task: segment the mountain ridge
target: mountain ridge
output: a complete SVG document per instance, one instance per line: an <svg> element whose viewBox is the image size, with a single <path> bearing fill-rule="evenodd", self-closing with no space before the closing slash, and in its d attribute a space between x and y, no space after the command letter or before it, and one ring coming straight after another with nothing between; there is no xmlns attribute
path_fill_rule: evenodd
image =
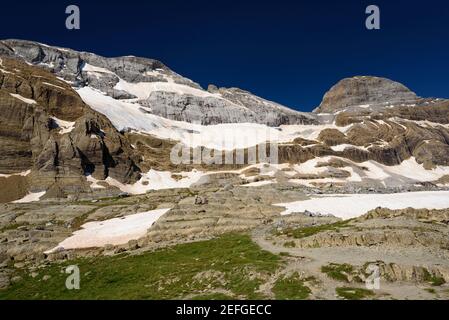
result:
<svg viewBox="0 0 449 320"><path fill-rule="evenodd" d="M237 88L218 88L211 85L207 91L191 80L181 76L156 60L134 57L104 58L91 53L81 53L62 48L55 48L33 42L9 40L0 42L0 106L3 111L0 115L0 179L17 186L3 201L19 200L28 193L45 194L42 198L94 197L116 195L122 192L142 193L157 188L184 187L210 179L208 171L239 170L250 165L248 153L243 164L171 163L171 151L178 144L186 146L191 154L195 150L201 154L209 150L236 152L269 142L278 145L279 166L296 165L301 169L290 169L292 176L279 173L286 184L322 185L330 181L366 186L393 187L412 184L418 180L408 175L404 168L410 166L427 182L443 181L449 157L449 100L420 98L404 86L389 79L364 76L344 79L331 88L323 99L323 109L312 113L300 113ZM310 163L320 169L301 168L303 163ZM180 184L173 176L181 173ZM263 175L257 179L268 179Z"/></svg>
<svg viewBox="0 0 449 320"><path fill-rule="evenodd" d="M137 98L145 105L151 104L153 113L170 119L205 124L229 123L242 122L261 123L273 126L284 124L317 123L313 115L296 111L287 107L279 108L281 105L258 97L243 89L244 94L235 95L232 89L220 89L226 90L227 98L221 96L218 91L214 94L202 89L200 85L187 78L182 77L158 60L126 56L122 57L106 58L90 53L48 46L37 42L17 40L4 40L0 53L21 58L30 63L47 68L59 76L72 83L74 87L82 87L88 85L118 99L130 99ZM155 90L155 94L139 97L137 85L150 83L163 85L163 90ZM162 96L157 92L168 92L172 94ZM272 108L277 109L274 114ZM122 88L124 85L128 90Z"/></svg>

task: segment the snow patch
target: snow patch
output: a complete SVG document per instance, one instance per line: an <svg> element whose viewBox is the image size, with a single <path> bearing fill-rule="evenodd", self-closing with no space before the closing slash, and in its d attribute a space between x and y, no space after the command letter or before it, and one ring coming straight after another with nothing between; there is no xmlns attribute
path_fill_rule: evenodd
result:
<svg viewBox="0 0 449 320"><path fill-rule="evenodd" d="M107 116L119 131L129 129L142 133L150 134L162 139L168 139L180 142L187 146L194 148L200 146L218 150L229 150L247 148L267 141L267 138L275 140L282 139L288 141L293 138L287 134L282 138L278 138L281 132L275 128L273 128L263 125L250 123L232 124L223 124L206 126L179 121L170 120L162 117L142 112L140 104L123 101L119 101L107 96L100 92L87 87L85 87L77 91L85 102L97 111Z"/></svg>
<svg viewBox="0 0 449 320"><path fill-rule="evenodd" d="M11 202L14 203L26 203L35 202L39 201L41 197L45 195L46 192L44 190L43 192L31 193L30 193L21 199Z"/></svg>
<svg viewBox="0 0 449 320"><path fill-rule="evenodd" d="M54 121L61 130L60 129L59 134L63 135L64 134L69 133L73 130L75 126L75 122L71 122L62 120L55 117L51 117L52 121L53 119Z"/></svg>
<svg viewBox="0 0 449 320"><path fill-rule="evenodd" d="M35 100L26 98L18 94L14 94L10 93L11 96L24 102L28 104L37 104L37 102Z"/></svg>
<svg viewBox="0 0 449 320"><path fill-rule="evenodd" d="M5 70L2 68L0 68L0 71L7 74L13 74L12 72ZM3 66L3 61L4 60L0 59L0 66Z"/></svg>
<svg viewBox="0 0 449 320"><path fill-rule="evenodd" d="M390 194L353 194L329 195L317 196L309 200L286 203L275 204L275 205L287 208L281 215L289 215L287 214L309 211L313 213L324 215L332 215L344 219L349 219L361 216L369 211L379 207L387 208L392 210L403 209L410 207L418 209L442 209L449 208L449 191L430 191L426 192L417 192Z"/></svg>
<svg viewBox="0 0 449 320"><path fill-rule="evenodd" d="M347 148L353 148L367 151L367 148L353 145L349 144L342 144L338 145L329 147L334 151L343 151Z"/></svg>
<svg viewBox="0 0 449 320"><path fill-rule="evenodd" d="M114 75L116 74L107 69L99 67L94 66L87 63L85 63L82 69L82 71L89 73L97 77L101 77L104 74L110 74Z"/></svg>
<svg viewBox="0 0 449 320"><path fill-rule="evenodd" d="M91 189L105 189L105 187L99 184L97 184L101 181L96 179L90 175L89 175L87 176L86 177L87 181L91 183L90 186Z"/></svg>
<svg viewBox="0 0 449 320"><path fill-rule="evenodd" d="M332 128L337 128L344 133L352 127L338 127L333 124L321 125L287 125L275 128L260 124L250 123L236 123L212 125L207 126L203 125L171 120L141 111L142 106L137 103L129 101L117 100L89 87L85 87L77 90L83 101L99 112L108 117L119 131L129 129L135 130L136 132L150 134L162 139L168 139L180 142L187 146L194 148L200 146L218 150L228 150L248 148L268 141L282 143L291 142L297 137L315 140L323 129ZM120 89L130 89L132 94L142 97L147 95L146 88L140 84L129 84L130 88L121 87ZM184 85L190 90L199 90Z"/></svg>
<svg viewBox="0 0 449 320"><path fill-rule="evenodd" d="M145 99L149 98L150 94L153 92L161 91L166 92L171 92L183 95L191 95L201 97L213 97L220 98L221 96L214 94L210 93L206 91L194 88L186 85L178 84L173 81L167 82L147 82L131 83L121 79L120 80L113 89L121 90L125 91L141 99Z"/></svg>
<svg viewBox="0 0 449 320"><path fill-rule="evenodd" d="M426 170L422 164L417 163L414 157L403 161L401 164L394 166L387 166L371 160L365 162L359 163L354 162L348 159L334 156L326 156L312 159L304 163L291 166L291 171L287 174L293 177L295 173L306 174L314 174L318 175L324 173L328 170L327 166L316 167L320 163L326 163L334 159L341 160L349 164L339 169L351 172L350 178L333 178L311 179L289 179L290 182L311 187L318 183L333 183L360 182L366 179L378 180L386 185L385 181L390 178L404 178L419 182L430 182L435 181L446 175L449 175L449 167L442 166L438 166L432 170ZM357 173L354 168L367 168Z"/></svg>
<svg viewBox="0 0 449 320"><path fill-rule="evenodd" d="M449 175L449 167L442 166L438 166L431 170L426 170L422 164L417 163L415 158L411 157L410 159L404 161L399 165L390 167L381 165L386 173L390 175L395 174L406 177L413 180L424 182L437 180L445 175ZM373 161L369 161L373 164L378 164Z"/></svg>
<svg viewBox="0 0 449 320"><path fill-rule="evenodd" d="M66 90L66 89L60 86L55 85L51 83L45 82L41 82L44 84L48 86L54 87L59 89L62 90Z"/></svg>
<svg viewBox="0 0 449 320"><path fill-rule="evenodd" d="M159 218L171 209L158 209L154 210L130 215L120 218L115 218L103 221L89 222L83 225L81 230L75 231L72 236L59 243L57 247L45 252L47 254L63 250L78 249L100 247L108 245L121 245L126 244L131 240L136 240L146 235L147 231Z"/></svg>
<svg viewBox="0 0 449 320"><path fill-rule="evenodd" d="M183 172L178 174L182 176L182 179L177 180L172 177L172 173L168 171L157 171L152 169L147 173L142 175L141 179L134 184L124 184L110 177L109 177L104 181L110 185L117 187L122 191L131 194L143 194L151 190L173 189L180 188L189 188L193 184L199 181L206 174L200 171L194 170L190 172Z"/></svg>
<svg viewBox="0 0 449 320"><path fill-rule="evenodd" d="M16 176L26 176L30 174L31 172L31 170L29 170L22 172L18 173L8 174L0 174L0 177L9 178L7 177Z"/></svg>

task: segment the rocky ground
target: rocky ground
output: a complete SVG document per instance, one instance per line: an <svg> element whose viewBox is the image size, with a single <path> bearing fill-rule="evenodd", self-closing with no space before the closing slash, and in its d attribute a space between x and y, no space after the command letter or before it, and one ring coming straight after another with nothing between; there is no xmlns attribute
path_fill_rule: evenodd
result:
<svg viewBox="0 0 449 320"><path fill-rule="evenodd" d="M278 297L271 291L279 279L295 277L305 280L310 292L306 297L314 299L360 298L393 299L449 299L449 291L446 284L449 279L448 210L433 211L412 209L393 211L385 209L377 209L359 218L345 221L332 217L314 216L309 213L303 213L281 216L282 208L271 204L308 199L313 189L279 184L256 187L233 185L229 177L211 180L208 184L187 189L160 190L137 196L127 196L85 201L48 201L25 204L3 204L0 210L0 284L3 291L20 282L23 276L65 261L69 262L80 257L99 257L121 254L141 255L149 251L160 250L181 244L213 239L218 236L236 233L250 233L254 242L265 250L282 257L285 264L260 284L259 290L266 299ZM160 218L149 230L145 237L122 245L108 245L102 248L62 251L49 254L43 254L68 237L85 222L111 219L157 208L172 208L169 212ZM379 267L381 290L365 291L365 279L369 274L367 267L372 264Z"/></svg>
<svg viewBox="0 0 449 320"><path fill-rule="evenodd" d="M410 209L393 211L379 208L359 218L343 222L339 221L329 224L316 217L306 225L284 219L280 219L275 226L267 226L255 229L253 233L253 240L263 248L274 253L286 252L289 256L289 262L294 270L318 279L320 284L312 290L316 299L335 299L337 288L346 287L365 289L365 279L373 272L368 266L376 266L379 270L380 288L372 291L371 298L386 299L449 299L449 291L446 283L449 275L448 250L448 210L435 211Z"/></svg>

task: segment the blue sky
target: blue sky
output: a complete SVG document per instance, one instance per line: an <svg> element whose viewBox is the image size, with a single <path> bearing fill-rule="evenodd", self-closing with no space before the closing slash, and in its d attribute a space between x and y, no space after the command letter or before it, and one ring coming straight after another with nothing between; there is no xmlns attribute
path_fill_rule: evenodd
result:
<svg viewBox="0 0 449 320"><path fill-rule="evenodd" d="M403 83L422 96L442 97L449 98L449 2L444 0L411 1L403 0L358 1L354 0L277 1L210 1L167 0L149 1L30 1L5 2L0 13L0 39L15 38L33 40L109 56L132 55L158 59L175 71L199 83L204 87L211 83L221 86L242 88L268 99L276 101L298 110L309 111L319 104L324 93L341 78L358 75L373 75L387 77ZM65 30L65 6L76 3L81 9L81 30ZM365 8L371 4L379 5L381 12L381 30L370 31L365 28Z"/></svg>

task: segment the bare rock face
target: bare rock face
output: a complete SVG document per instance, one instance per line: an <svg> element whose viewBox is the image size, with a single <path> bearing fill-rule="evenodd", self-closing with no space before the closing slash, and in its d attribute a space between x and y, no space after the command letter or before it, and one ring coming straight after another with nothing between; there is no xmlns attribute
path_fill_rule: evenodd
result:
<svg viewBox="0 0 449 320"><path fill-rule="evenodd" d="M418 99L417 95L400 83L385 78L363 76L343 79L330 89L325 95L319 107L313 112L320 113L334 113L348 107L362 105L377 105L385 103L392 105L393 104L408 102L412 102Z"/></svg>
<svg viewBox="0 0 449 320"><path fill-rule="evenodd" d="M13 201L21 198L27 195L29 187L28 180L26 176L16 175L12 175L7 177L0 177L0 203L5 203Z"/></svg>
<svg viewBox="0 0 449 320"><path fill-rule="evenodd" d="M9 174L20 180L15 194L19 199L24 192L24 186L29 185L29 190L33 192L51 190L54 196L62 197L68 194L90 190L85 180L85 175L90 174L101 179L111 177L123 182L133 182L139 175L140 170L135 163L129 142L112 125L106 117L90 109L67 83L58 79L52 73L17 60L2 57L0 68L0 173ZM31 170L24 182L16 174ZM13 195L9 194L4 201L15 200Z"/></svg>
<svg viewBox="0 0 449 320"><path fill-rule="evenodd" d="M323 142L327 145L330 146L334 146L347 143L348 141L344 133L336 129L325 129L320 132L318 139L319 140Z"/></svg>
<svg viewBox="0 0 449 320"><path fill-rule="evenodd" d="M449 129L442 125L426 123L422 124L411 121L401 120L372 120L369 116L360 123L355 123L344 133L336 129L325 129L321 131L316 141L311 141L306 144L299 139L292 144L280 145L278 152L281 163L302 163L317 157L336 156L348 159L358 163L370 160L389 166L400 165L403 161L413 157L429 171L437 166L449 166ZM331 148L342 144L341 148Z"/></svg>
<svg viewBox="0 0 449 320"><path fill-rule="evenodd" d="M237 105L243 105L253 112L255 118L255 122L275 126L294 124L313 124L318 122L307 113L295 111L277 103L266 100L255 95L247 91L236 88L220 88L218 92L220 93L222 97L232 102Z"/></svg>
<svg viewBox="0 0 449 320"><path fill-rule="evenodd" d="M225 100L217 97L199 97L191 95L182 95L172 92L166 92L161 91L151 93L147 99L140 102L140 104L151 109L151 113L173 120L197 123L205 125L213 125L225 122L234 123L238 123L243 121L250 122L255 122L255 114L249 110L243 109L239 106L232 104Z"/></svg>
<svg viewBox="0 0 449 320"><path fill-rule="evenodd" d="M7 40L0 42L0 54L2 61L0 67L0 174L17 174L32 169L32 173L21 180L17 192L22 194L28 185L32 191L47 190L47 196L63 197L69 193L92 192L85 178L86 174L100 180L110 177L122 182L134 182L139 176L141 170L169 170L173 172L188 171L201 166L171 164L169 157L171 148L177 142L133 131L133 123L118 129L130 128L129 132L119 133L108 119L85 104L75 90L91 88L88 92L101 92L123 104L134 103L139 111L170 119L207 125L226 123L258 123L274 126L297 124L311 125L310 128L298 128L298 134L278 147L280 163L301 163L318 157L333 156L347 159L359 163L370 160L393 167L412 157L427 169L449 165L449 100L419 98L404 86L388 79L372 77L355 77L342 80L327 93L316 113L304 113L295 111L237 88L219 88L211 84L206 91L192 81L177 74L157 60L132 57L105 58L94 54L49 46L29 41ZM346 176L346 172L330 172L329 176ZM318 124L329 124L329 126L312 126ZM97 110L105 111L92 103Z"/></svg>
<svg viewBox="0 0 449 320"><path fill-rule="evenodd" d="M142 82L163 81L163 75L169 75L175 78L176 83L184 84L196 88L200 88L199 85L186 78L181 77L170 70L161 62L153 59L142 58L131 56L111 58L102 57L91 53L81 52L64 48L53 47L30 41L20 40L5 40L0 42L0 55L20 58L34 65L39 65L40 67L57 74L66 80L80 86L84 86L88 83L97 89L106 88L117 83L121 77L121 79L132 82ZM84 70L87 64L94 66L94 71L90 75ZM150 73L156 69L161 71L161 74L155 75ZM103 73L101 78L106 77L102 82L97 75ZM108 85L108 81L113 82Z"/></svg>

